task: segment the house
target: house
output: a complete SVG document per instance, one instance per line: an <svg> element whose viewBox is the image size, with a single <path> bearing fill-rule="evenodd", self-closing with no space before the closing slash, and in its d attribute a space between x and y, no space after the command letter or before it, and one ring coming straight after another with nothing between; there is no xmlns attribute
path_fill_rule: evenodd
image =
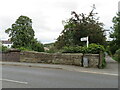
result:
<svg viewBox="0 0 120 90"><path fill-rule="evenodd" d="M14 44L9 40L1 40L3 46L5 46L9 48L12 48L10 47Z"/></svg>
<svg viewBox="0 0 120 90"><path fill-rule="evenodd" d="M44 47L44 50L47 51L50 49L48 47Z"/></svg>

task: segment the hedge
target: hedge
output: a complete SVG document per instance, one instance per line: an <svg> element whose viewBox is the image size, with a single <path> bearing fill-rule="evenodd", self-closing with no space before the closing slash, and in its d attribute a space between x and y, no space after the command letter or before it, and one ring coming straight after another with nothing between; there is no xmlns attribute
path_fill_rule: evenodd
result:
<svg viewBox="0 0 120 90"><path fill-rule="evenodd" d="M98 54L101 52L99 51L103 51L104 53L105 49L104 46L95 44L89 44L88 49L85 45L84 47L80 46L74 46L64 47L62 52L65 53L85 53Z"/></svg>
<svg viewBox="0 0 120 90"><path fill-rule="evenodd" d="M2 45L1 47L0 45L0 52L5 52L9 50L9 48L7 48L7 47Z"/></svg>
<svg viewBox="0 0 120 90"><path fill-rule="evenodd" d="M113 59L119 62L120 64L120 49L118 49L117 51L116 49L115 56L114 54Z"/></svg>

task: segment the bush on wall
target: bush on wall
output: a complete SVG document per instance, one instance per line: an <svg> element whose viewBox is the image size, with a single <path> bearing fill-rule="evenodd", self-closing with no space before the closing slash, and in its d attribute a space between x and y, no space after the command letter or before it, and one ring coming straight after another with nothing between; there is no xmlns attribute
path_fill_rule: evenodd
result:
<svg viewBox="0 0 120 90"><path fill-rule="evenodd" d="M84 47L78 46L74 46L64 47L63 49L63 53L85 53L98 54L101 52L99 51L103 51L104 53L105 49L104 46L95 44L90 44L88 47L88 49L85 45Z"/></svg>
<svg viewBox="0 0 120 90"><path fill-rule="evenodd" d="M25 47L16 48L19 50L26 51L31 51L44 52L44 48L43 44L42 44L38 42L34 44L33 44L31 48L31 46Z"/></svg>
<svg viewBox="0 0 120 90"><path fill-rule="evenodd" d="M1 52L5 52L9 50L7 47L2 45L1 47L0 45L0 50Z"/></svg>
<svg viewBox="0 0 120 90"><path fill-rule="evenodd" d="M33 51L31 49L23 47L19 47L21 48L17 48L18 50L25 51Z"/></svg>
<svg viewBox="0 0 120 90"><path fill-rule="evenodd" d="M119 62L120 62L120 49L118 49L117 51L116 49L115 56L114 54L113 59Z"/></svg>

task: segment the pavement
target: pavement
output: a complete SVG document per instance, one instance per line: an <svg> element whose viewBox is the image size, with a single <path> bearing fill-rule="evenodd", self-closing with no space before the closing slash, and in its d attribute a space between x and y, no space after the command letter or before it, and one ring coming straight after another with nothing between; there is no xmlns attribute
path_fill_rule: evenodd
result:
<svg viewBox="0 0 120 90"><path fill-rule="evenodd" d="M5 65L20 66L34 67L41 68L46 68L57 69L61 69L71 71L82 72L91 73L102 74L111 75L118 76L118 63L111 58L110 56L106 56L106 60L107 64L106 68L102 69L94 68L88 68L77 66L71 65L67 65L53 64L46 64L36 63L32 63L18 62L0 62L0 64Z"/></svg>

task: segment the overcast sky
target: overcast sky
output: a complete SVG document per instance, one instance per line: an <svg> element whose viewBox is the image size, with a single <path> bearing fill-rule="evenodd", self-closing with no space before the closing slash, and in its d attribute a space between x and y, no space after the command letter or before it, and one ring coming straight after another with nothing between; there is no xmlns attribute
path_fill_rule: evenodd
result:
<svg viewBox="0 0 120 90"><path fill-rule="evenodd" d="M33 24L33 28L35 32L35 37L43 43L45 43L54 42L55 40L59 35L63 29L62 20L65 20L71 17L71 11L75 11L80 14L80 13L84 13L88 14L91 11L92 7L91 7L94 3L96 6L96 10L94 11L98 13L98 15L96 16L100 17L100 21L104 23L105 25L104 29L109 29L112 25L112 19L116 14L118 11L118 1L120 0L1 0L0 3L0 39L8 39L8 35L5 32L6 29L11 27L11 25L15 22L18 17L22 15L27 16L32 19Z"/></svg>

